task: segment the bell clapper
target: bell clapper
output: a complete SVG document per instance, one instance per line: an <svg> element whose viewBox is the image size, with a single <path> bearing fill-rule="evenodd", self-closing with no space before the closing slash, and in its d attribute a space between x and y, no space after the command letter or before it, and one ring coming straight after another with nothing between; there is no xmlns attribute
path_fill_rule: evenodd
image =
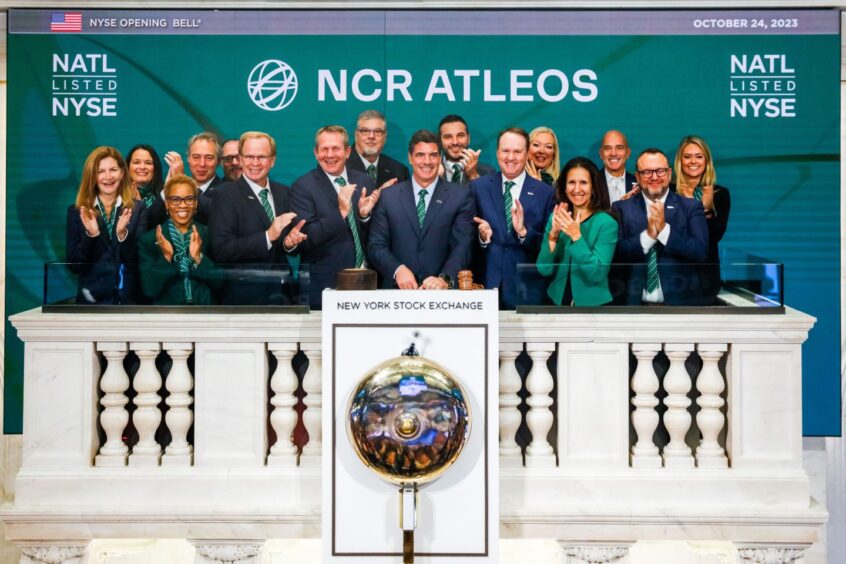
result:
<svg viewBox="0 0 846 564"><path fill-rule="evenodd" d="M403 531L403 564L413 564L414 560L414 531L416 527L417 521L418 492L416 483L403 483L400 489L400 526Z"/></svg>

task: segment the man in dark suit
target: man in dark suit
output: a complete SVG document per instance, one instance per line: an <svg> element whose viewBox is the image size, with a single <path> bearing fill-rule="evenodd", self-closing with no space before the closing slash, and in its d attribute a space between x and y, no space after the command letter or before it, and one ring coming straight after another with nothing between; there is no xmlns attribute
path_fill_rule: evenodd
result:
<svg viewBox="0 0 846 564"><path fill-rule="evenodd" d="M306 222L301 231L308 237L297 249L310 274L309 291L309 303L313 309L321 309L323 288L335 288L337 271L349 268L360 268L364 266L368 226L371 212L379 197L380 191L374 189L373 179L367 174L345 167L351 152L347 131L342 126L324 126L316 132L314 152L318 164L316 168L294 181L291 194L291 205L298 218Z"/></svg>
<svg viewBox="0 0 846 564"><path fill-rule="evenodd" d="M222 303L238 305L279 304L290 303L291 297L283 294L282 273L288 268L283 262L283 247L290 249L302 243L306 238L301 232L302 222L284 235L296 214L291 211L288 186L269 181L268 174L275 163L276 145L272 137L263 132L245 132L239 140L239 154L242 167L242 176L238 181L231 183L214 198L209 225L212 258L220 265L227 267L229 272Z"/></svg>
<svg viewBox="0 0 846 564"><path fill-rule="evenodd" d="M708 230L703 208L699 201L681 197L669 190L672 172L665 154L658 149L650 148L643 151L637 159L637 179L642 191L631 198L615 202L611 208L618 214L620 225L615 261L632 264L628 278L626 303L631 304L649 303L647 304L696 305L702 304L702 292L697 264L705 261L708 247Z"/></svg>
<svg viewBox="0 0 846 564"><path fill-rule="evenodd" d="M509 310L521 304L541 304L544 288L534 266L537 258L548 218L554 205L554 191L550 186L529 176L525 169L528 156L529 135L522 128L509 128L499 134L497 142L497 158L501 172L484 176L471 183L470 187L474 194L477 212L478 237L483 257L483 283L486 288L499 288L500 306ZM518 272L518 265L526 265Z"/></svg>
<svg viewBox="0 0 846 564"><path fill-rule="evenodd" d="M474 206L469 188L438 179L440 154L437 137L431 131L421 130L414 133L409 143L409 161L412 166L412 179L384 191L374 212L370 227L367 252L368 260L382 274L384 287L407 289L444 289L455 285L458 272L469 265L474 228L473 224Z"/></svg>
<svg viewBox="0 0 846 564"><path fill-rule="evenodd" d="M386 120L384 114L376 110L365 110L358 116L355 132L355 145L347 159L346 165L348 169L368 174L372 179L376 187L386 187L396 182L401 182L409 179L409 172L405 165L383 153L384 148L387 138Z"/></svg>
<svg viewBox="0 0 846 564"><path fill-rule="evenodd" d="M470 135L467 123L461 116L453 114L443 117L439 123L438 130L439 140L443 155L440 172L440 177L451 182L465 186L475 179L496 172L492 166L479 162L480 150L474 150L470 148Z"/></svg>
<svg viewBox="0 0 846 564"><path fill-rule="evenodd" d="M227 182L216 174L216 170L220 161L221 149L219 141L216 135L210 132L202 132L194 135L189 139L187 149L187 158L191 176L197 184L200 192L196 221L204 225L208 224L213 199L217 192L217 188ZM185 174L183 161L178 152L168 151L165 155L164 159L170 167L166 179L179 174ZM158 203L151 211L152 216L158 217L160 211L165 216L163 200L159 209Z"/></svg>
<svg viewBox="0 0 846 564"><path fill-rule="evenodd" d="M630 197L637 191L633 192L637 185L637 181L635 176L626 170L626 163L631 154L631 150L626 137L623 133L617 130L609 130L604 134L600 145L599 154L604 166L602 170L605 176L610 198L612 203L625 197Z"/></svg>

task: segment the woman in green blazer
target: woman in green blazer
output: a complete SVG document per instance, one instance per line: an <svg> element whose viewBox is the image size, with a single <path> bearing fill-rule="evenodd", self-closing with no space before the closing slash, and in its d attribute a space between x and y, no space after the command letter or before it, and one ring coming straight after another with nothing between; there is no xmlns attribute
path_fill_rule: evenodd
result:
<svg viewBox="0 0 846 564"><path fill-rule="evenodd" d="M559 201L549 219L537 263L538 271L545 276L554 276L546 292L556 305L597 306L611 302L612 298L608 283L608 276L617 241L618 227L617 221L609 214L610 200L604 176L588 158L576 157L567 162L556 183L556 194Z"/></svg>
<svg viewBox="0 0 846 564"><path fill-rule="evenodd" d="M184 175L178 175L169 179L164 189L168 219L151 231L144 233L138 241L142 290L158 305L180 305L189 304L208 305L216 302L213 293L223 283L218 271L206 252L208 235L205 227L193 222L199 199L198 188L194 180Z"/></svg>

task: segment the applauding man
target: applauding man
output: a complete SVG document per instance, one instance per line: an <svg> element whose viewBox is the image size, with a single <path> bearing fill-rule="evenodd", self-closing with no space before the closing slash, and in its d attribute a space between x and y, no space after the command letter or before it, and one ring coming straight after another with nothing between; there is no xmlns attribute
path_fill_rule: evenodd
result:
<svg viewBox="0 0 846 564"><path fill-rule="evenodd" d="M669 190L672 172L665 154L655 147L643 151L637 159L637 181L641 189L640 193L628 199L615 202L612 207L619 219L620 226L615 262L633 263L627 279L627 304L662 303L677 305L697 305L702 303L702 292L699 277L700 269L692 266L704 261L707 254L708 230L701 201L682 197Z"/></svg>
<svg viewBox="0 0 846 564"><path fill-rule="evenodd" d="M304 235L300 232L301 222L289 231L295 215L291 213L289 187L269 180L268 176L275 163L276 153L276 141L266 133L250 131L243 134L239 141L239 154L243 175L214 198L209 226L214 261L231 269L223 296L223 303L236 305L281 304L290 303L290 297L284 294L279 274L288 267L283 264L283 246L289 249L303 243ZM265 266L266 274L258 278L245 271Z"/></svg>
<svg viewBox="0 0 846 564"><path fill-rule="evenodd" d="M332 125L320 128L315 135L314 153L318 166L295 181L292 186L292 206L299 219L305 221L302 231L307 237L298 249L305 267L310 270L309 303L313 309L321 308L323 288L335 288L337 271L349 268L360 268L364 266L368 226L372 211L379 197L380 191L374 189L374 180L368 175L345 166L351 150L347 131L342 126Z"/></svg>
<svg viewBox="0 0 846 564"><path fill-rule="evenodd" d="M547 221L553 207L554 200L553 189L548 185L529 176L525 170L528 154L529 136L522 128L509 128L499 134L497 144L497 157L501 172L486 175L470 184L474 193L478 216L474 219L478 227L478 237L484 259L483 282L486 288L500 288L500 308L512 309L519 304L540 304L544 289L540 283L529 283L528 272L534 273L534 264L537 258ZM518 276L518 265L530 265L522 278Z"/></svg>

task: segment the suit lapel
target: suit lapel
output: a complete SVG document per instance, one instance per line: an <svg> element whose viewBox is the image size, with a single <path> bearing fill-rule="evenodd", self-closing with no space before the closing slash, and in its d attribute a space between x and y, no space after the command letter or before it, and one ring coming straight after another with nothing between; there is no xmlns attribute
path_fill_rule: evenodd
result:
<svg viewBox="0 0 846 564"><path fill-rule="evenodd" d="M446 184L437 179L437 183L427 208L421 235L425 236L427 231L443 207L444 203L449 199L450 191Z"/></svg>
<svg viewBox="0 0 846 564"><path fill-rule="evenodd" d="M411 181L409 181L400 185L400 196L399 194L400 205L406 214L415 231L415 234L419 237L421 230L417 215L414 193Z"/></svg>
<svg viewBox="0 0 846 564"><path fill-rule="evenodd" d="M665 222L672 226L674 223L674 219L678 210L681 206L680 196L673 192L669 192L665 201Z"/></svg>

